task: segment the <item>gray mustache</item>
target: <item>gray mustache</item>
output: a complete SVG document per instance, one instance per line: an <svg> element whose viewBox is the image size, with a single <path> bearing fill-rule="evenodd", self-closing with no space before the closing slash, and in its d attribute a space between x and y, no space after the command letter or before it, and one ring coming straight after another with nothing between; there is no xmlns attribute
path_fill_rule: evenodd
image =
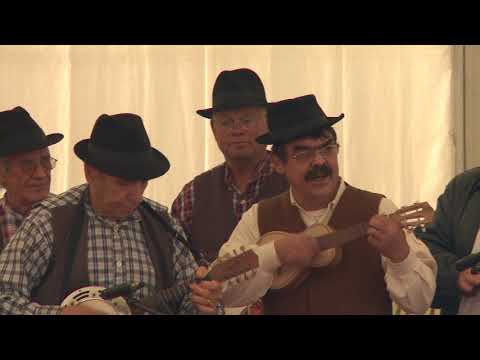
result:
<svg viewBox="0 0 480 360"><path fill-rule="evenodd" d="M305 181L310 181L320 177L324 177L329 176L332 174L332 169L328 166L324 164L324 165L319 166L315 166L308 171L305 175Z"/></svg>

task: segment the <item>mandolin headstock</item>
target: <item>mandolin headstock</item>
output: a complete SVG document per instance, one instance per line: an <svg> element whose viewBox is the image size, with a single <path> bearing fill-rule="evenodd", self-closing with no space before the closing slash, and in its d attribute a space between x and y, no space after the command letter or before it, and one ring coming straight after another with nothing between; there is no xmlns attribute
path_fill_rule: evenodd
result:
<svg viewBox="0 0 480 360"><path fill-rule="evenodd" d="M407 206L401 208L391 215L393 217L405 228L411 231L418 226L424 226L432 222L434 217L435 212L428 202L420 202L422 203L417 203Z"/></svg>

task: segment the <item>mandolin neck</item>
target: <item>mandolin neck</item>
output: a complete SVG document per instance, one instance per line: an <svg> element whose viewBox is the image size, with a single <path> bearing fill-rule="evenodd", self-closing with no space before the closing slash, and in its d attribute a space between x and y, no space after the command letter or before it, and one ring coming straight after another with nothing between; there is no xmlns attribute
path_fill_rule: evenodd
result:
<svg viewBox="0 0 480 360"><path fill-rule="evenodd" d="M316 238L319 244L321 250L339 247L353 240L366 235L368 227L368 223L364 222L365 223L360 223L342 230L335 231L326 235L320 236Z"/></svg>

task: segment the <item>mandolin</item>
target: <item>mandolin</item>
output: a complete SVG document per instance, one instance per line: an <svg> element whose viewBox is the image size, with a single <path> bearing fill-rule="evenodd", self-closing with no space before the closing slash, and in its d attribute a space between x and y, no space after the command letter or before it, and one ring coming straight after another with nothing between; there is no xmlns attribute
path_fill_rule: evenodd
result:
<svg viewBox="0 0 480 360"><path fill-rule="evenodd" d="M367 233L368 223L364 222L336 231L326 225L316 224L306 229L304 233L317 239L321 251L314 258L310 267L319 267L332 266L341 261L342 255L342 246L354 240L364 237ZM389 215L400 223L402 227L411 230L418 226L423 226L431 222L433 218L434 210L426 201L401 208L394 213ZM271 288L274 289L281 289L304 279L309 273L308 269L287 265L279 267L275 273ZM281 231L272 231L263 235L258 242L259 245L264 245L289 234Z"/></svg>

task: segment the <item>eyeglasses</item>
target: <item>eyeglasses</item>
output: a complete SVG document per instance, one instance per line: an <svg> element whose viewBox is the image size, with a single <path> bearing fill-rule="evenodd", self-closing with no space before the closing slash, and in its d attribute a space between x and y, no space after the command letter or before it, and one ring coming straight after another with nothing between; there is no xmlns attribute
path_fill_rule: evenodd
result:
<svg viewBox="0 0 480 360"><path fill-rule="evenodd" d="M292 158L299 162L310 162L314 160L317 153L318 153L324 158L328 158L336 153L340 145L334 142L333 144L323 145L319 147L315 148L311 148L304 150L299 151L292 154L291 158Z"/></svg>
<svg viewBox="0 0 480 360"><path fill-rule="evenodd" d="M244 117L236 120L240 120L237 122L232 118L216 118L214 121L218 123L221 127L230 129L234 129L235 127L235 123L237 123L239 128L241 126L248 129L254 127L257 122L257 118L248 117Z"/></svg>
<svg viewBox="0 0 480 360"><path fill-rule="evenodd" d="M39 161L29 160L22 160L18 162L18 165L22 171L26 174L32 175L35 171L37 169L38 163L41 165L44 170L49 171L55 168L57 161L58 160L52 157L42 157Z"/></svg>

